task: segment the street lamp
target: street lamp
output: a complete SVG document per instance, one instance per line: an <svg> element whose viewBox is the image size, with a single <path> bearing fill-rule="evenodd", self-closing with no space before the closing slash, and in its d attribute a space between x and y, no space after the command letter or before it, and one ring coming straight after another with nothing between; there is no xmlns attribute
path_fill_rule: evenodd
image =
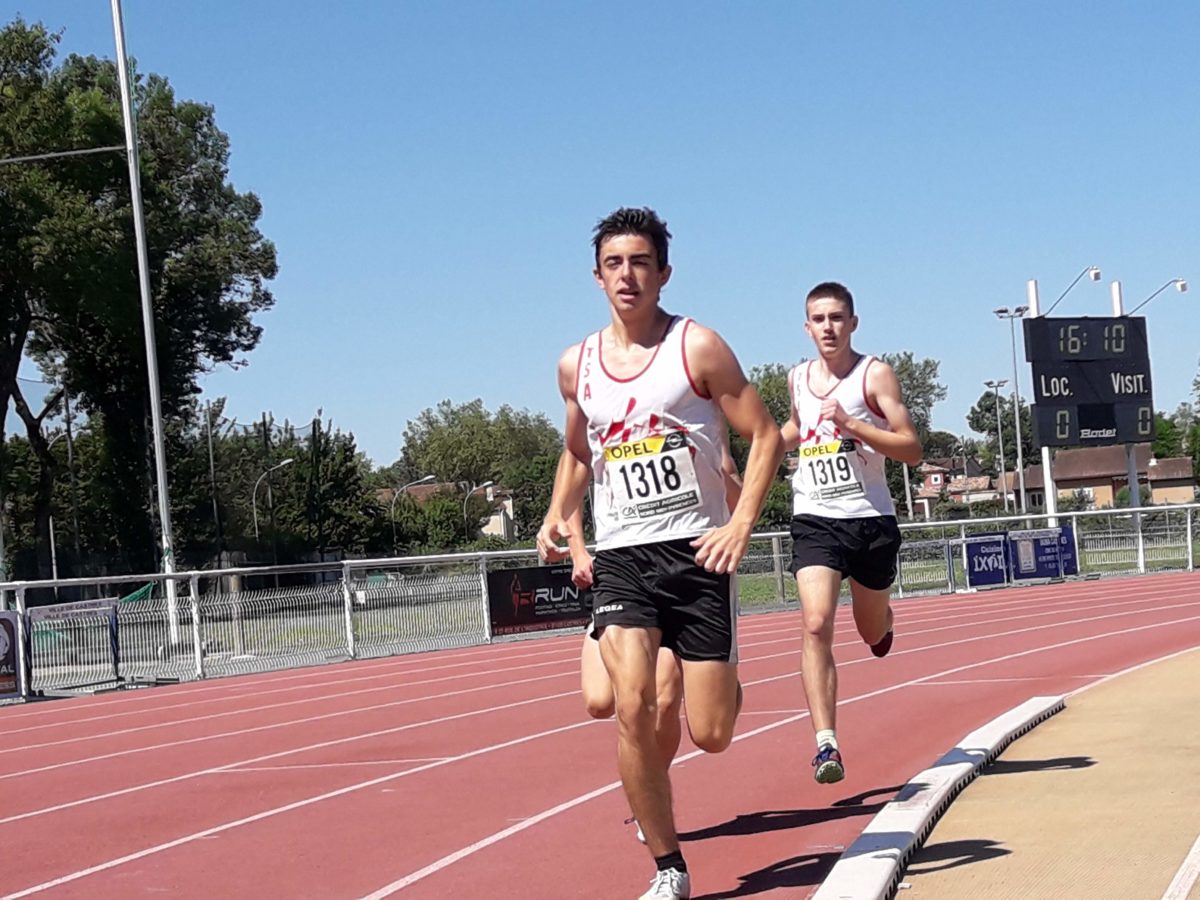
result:
<svg viewBox="0 0 1200 900"><path fill-rule="evenodd" d="M260 475L255 484L252 494L252 508L256 541L259 539L259 530L256 507L256 492L263 479L273 472L294 463L294 458L289 457L276 465L268 469Z"/></svg>
<svg viewBox="0 0 1200 900"><path fill-rule="evenodd" d="M464 498L463 507L463 511L464 525L468 534L468 539L470 536L470 528L467 516L467 503L472 494L484 489L490 487L495 483L491 480L489 480L469 490Z"/></svg>
<svg viewBox="0 0 1200 900"><path fill-rule="evenodd" d="M997 419L997 432L999 452L1000 476L1004 508L1007 513L1009 509L1006 471L1002 430L1002 423L999 393L1000 389L1007 384L1007 379L984 381L985 387L994 392L995 408Z"/></svg>
<svg viewBox="0 0 1200 900"><path fill-rule="evenodd" d="M961 453L964 467L963 476L963 500L968 509L968 517L971 518L971 497L968 479L969 479L968 462L968 449L965 436L960 435L958 449Z"/></svg>
<svg viewBox="0 0 1200 900"><path fill-rule="evenodd" d="M390 511L389 515L393 533L393 553L396 553L397 543L397 536L394 515L394 511L397 499L411 487L432 482L437 478L433 475L428 475L420 479L408 483L394 491L390 506Z"/></svg>
<svg viewBox="0 0 1200 900"><path fill-rule="evenodd" d="M169 497L164 428L148 258L148 246L141 188L137 129L132 97L131 82L125 39L121 0L111 0L112 21L114 33L117 70L123 118L127 166L129 174L139 289L141 304L155 463L163 573L170 575L176 571ZM171 616L171 644L178 643L176 609L176 582L168 578L166 585Z"/></svg>
<svg viewBox="0 0 1200 900"><path fill-rule="evenodd" d="M1092 282L1098 282L1101 277L1101 271L1095 266L1088 266L1081 271L1071 283L1060 295L1042 315L1049 315L1053 310L1078 282L1086 274Z"/></svg>
<svg viewBox="0 0 1200 900"><path fill-rule="evenodd" d="M1181 278L1176 278L1169 281L1132 309L1127 315L1132 315L1169 287L1174 286L1178 292L1183 293L1188 292L1188 285L1187 281Z"/></svg>
<svg viewBox="0 0 1200 900"><path fill-rule="evenodd" d="M1023 460L1019 397L1019 383L1015 339L1015 319L1023 317L1028 310L1027 306L1022 305L1011 309L1002 306L993 311L1001 319L1007 318L1010 323L1010 334L1012 349L1013 377L1013 401L1016 435L1016 442L1017 466L1021 512L1025 513L1027 509L1027 502Z"/></svg>

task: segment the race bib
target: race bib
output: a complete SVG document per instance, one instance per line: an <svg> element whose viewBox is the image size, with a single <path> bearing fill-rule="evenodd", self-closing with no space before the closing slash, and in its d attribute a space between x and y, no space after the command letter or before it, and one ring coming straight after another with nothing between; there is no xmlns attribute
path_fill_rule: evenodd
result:
<svg viewBox="0 0 1200 900"><path fill-rule="evenodd" d="M831 500L864 496L862 464L858 456L855 441L848 439L834 439L824 443L799 447L799 461L795 475L799 490L813 500Z"/></svg>
<svg viewBox="0 0 1200 900"><path fill-rule="evenodd" d="M604 456L607 481L613 493L613 505L619 520L624 522L643 521L701 506L701 494L686 437L683 432L669 432L661 435L652 435L605 448Z"/></svg>

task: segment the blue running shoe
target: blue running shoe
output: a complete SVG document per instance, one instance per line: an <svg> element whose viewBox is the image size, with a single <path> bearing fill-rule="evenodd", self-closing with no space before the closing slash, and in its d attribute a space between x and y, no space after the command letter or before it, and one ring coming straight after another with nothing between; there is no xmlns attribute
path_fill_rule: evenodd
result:
<svg viewBox="0 0 1200 900"><path fill-rule="evenodd" d="M814 777L817 782L823 784L832 784L840 781L845 777L845 773L842 759L838 750L829 745L823 745L811 763L815 768Z"/></svg>

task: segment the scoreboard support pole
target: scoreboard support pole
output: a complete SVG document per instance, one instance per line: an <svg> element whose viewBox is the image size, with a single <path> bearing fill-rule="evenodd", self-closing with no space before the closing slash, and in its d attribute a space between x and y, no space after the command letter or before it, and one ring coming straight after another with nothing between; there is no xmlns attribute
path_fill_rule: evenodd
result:
<svg viewBox="0 0 1200 900"><path fill-rule="evenodd" d="M1127 481L1130 507L1135 509L1141 506L1140 491L1138 480L1135 444L1127 442L1125 446L1127 470ZM1137 564L1139 574L1145 572L1145 555L1140 513L1134 512L1133 523L1136 536ZM1112 312L1114 316L1124 316L1122 288L1119 281L1113 281L1111 285L1111 294Z"/></svg>
<svg viewBox="0 0 1200 900"><path fill-rule="evenodd" d="M1048 527L1057 527L1057 491L1052 470L1052 459L1051 448L1044 444L1041 448L1041 458L1043 473L1044 504L1046 513L1050 516L1048 520ZM1032 279L1027 282L1027 301L1032 318L1041 316L1037 279Z"/></svg>

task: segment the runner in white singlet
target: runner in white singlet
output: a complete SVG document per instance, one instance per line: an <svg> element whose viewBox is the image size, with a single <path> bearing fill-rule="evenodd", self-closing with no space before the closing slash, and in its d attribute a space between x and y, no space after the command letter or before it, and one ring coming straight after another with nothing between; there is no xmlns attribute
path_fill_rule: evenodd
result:
<svg viewBox="0 0 1200 900"><path fill-rule="evenodd" d="M620 209L599 223L594 236L595 277L610 302L611 324L564 352L559 364L559 386L566 406L565 447L545 523L538 533L538 551L546 561L564 558L569 551L557 542L571 539L571 523L592 480L598 551L593 565L594 619L601 655L613 686L618 727L618 767L629 803L657 865L646 899L679 900L690 896L690 882L674 826L667 761L657 746L655 670L661 645L671 647L681 660L689 733L699 748L718 753L729 745L740 704L731 580L744 553L783 450L778 429L729 348L715 332L659 309L659 295L670 276L667 228L650 209ZM742 493L732 513L727 507L721 457L727 428L731 426L751 443Z"/></svg>
<svg viewBox="0 0 1200 900"><path fill-rule="evenodd" d="M885 475L885 456L915 465L921 460L921 446L892 369L885 362L853 351L850 338L858 323L852 295L842 284L830 282L817 285L807 296L805 329L816 344L818 358L795 367L789 374L792 414L782 431L786 448L799 451L793 482L793 572L796 578L804 622L802 681L816 735L815 779L828 784L844 778L844 767L835 731L837 677L832 650L834 621L842 579L849 578L855 622L859 633L876 657L886 656L893 639L889 589L895 577L900 535Z"/></svg>

